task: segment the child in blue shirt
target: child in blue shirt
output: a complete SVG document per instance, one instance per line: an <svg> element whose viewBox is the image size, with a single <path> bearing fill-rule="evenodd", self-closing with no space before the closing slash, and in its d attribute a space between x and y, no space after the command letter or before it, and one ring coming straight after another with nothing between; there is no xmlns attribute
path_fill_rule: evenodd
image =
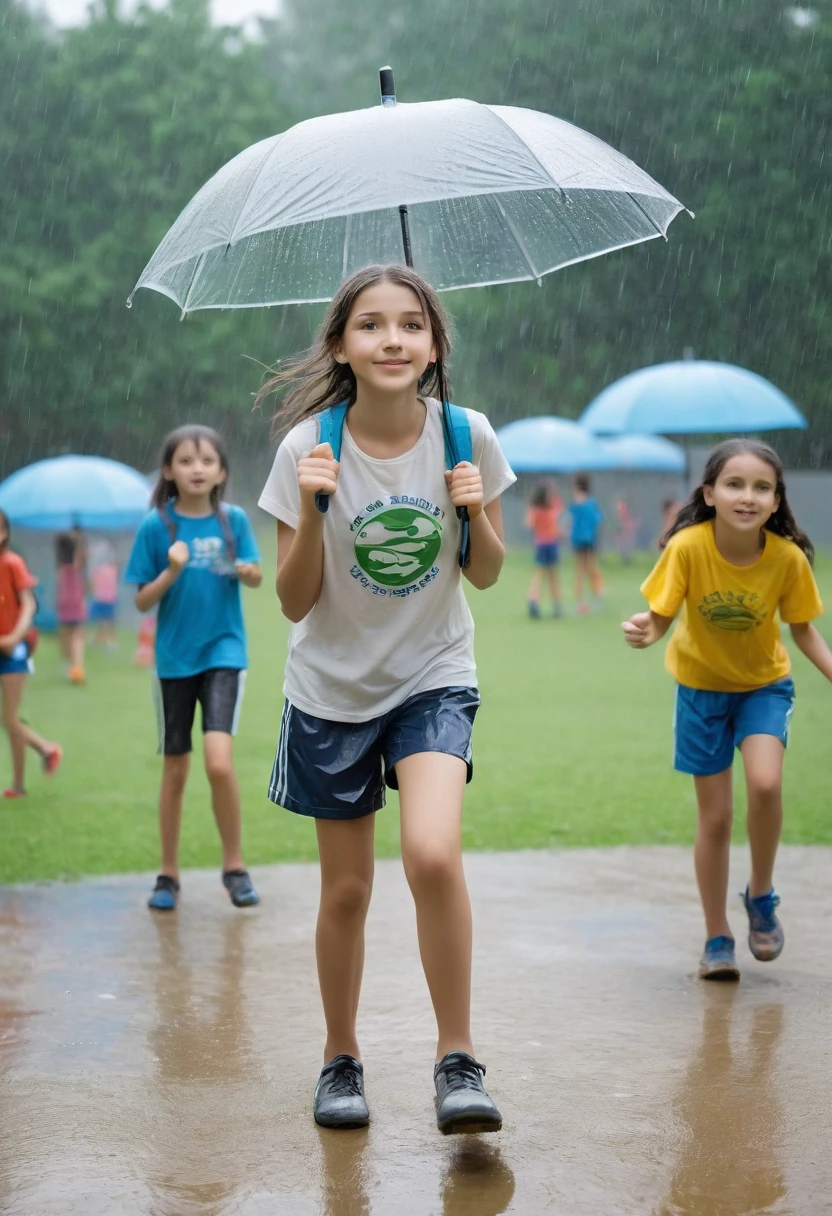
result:
<svg viewBox="0 0 832 1216"><path fill-rule="evenodd" d="M571 542L576 561L575 590L578 611L583 614L589 612L589 605L584 598L584 584L589 582L594 596L599 600L603 594L603 580L597 561L598 538L604 515L596 501L591 495L590 478L585 474L578 474L573 481L573 500L567 511L571 518Z"/></svg>
<svg viewBox="0 0 832 1216"><path fill-rule="evenodd" d="M139 584L134 603L143 615L158 603L155 691L160 751L164 757L159 809L162 862L148 906L157 910L173 910L179 893L178 853L182 805L192 747L191 736L197 702L201 704L206 772L211 786L213 808L223 847L223 882L235 906L251 906L259 900L241 857L241 823L239 790L233 766L232 738L236 731L248 662L239 583L256 588L261 583L260 556L246 512L221 502L230 466L220 437L208 427L192 425L174 430L164 445L161 475L152 496L153 508L137 534L125 576L126 582Z"/></svg>

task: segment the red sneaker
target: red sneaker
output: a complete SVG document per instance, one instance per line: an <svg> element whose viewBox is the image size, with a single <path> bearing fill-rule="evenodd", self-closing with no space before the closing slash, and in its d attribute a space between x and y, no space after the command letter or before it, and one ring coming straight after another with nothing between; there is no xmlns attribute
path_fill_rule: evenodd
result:
<svg viewBox="0 0 832 1216"><path fill-rule="evenodd" d="M47 752L42 756L42 762L44 773L48 776L52 776L56 771L63 759L63 752L61 747L56 744Z"/></svg>
<svg viewBox="0 0 832 1216"><path fill-rule="evenodd" d="M26 796L26 791L13 788L8 788L3 791L2 796L5 799L18 799Z"/></svg>

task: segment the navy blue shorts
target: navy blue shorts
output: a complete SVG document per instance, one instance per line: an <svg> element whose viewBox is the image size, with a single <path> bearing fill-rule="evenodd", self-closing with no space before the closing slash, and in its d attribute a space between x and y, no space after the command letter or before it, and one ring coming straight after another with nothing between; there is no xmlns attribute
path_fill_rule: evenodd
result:
<svg viewBox="0 0 832 1216"><path fill-rule="evenodd" d="M581 542L573 543L572 547L574 553L578 554L582 553L589 554L594 554L597 550L597 542Z"/></svg>
<svg viewBox="0 0 832 1216"><path fill-rule="evenodd" d="M472 778L472 730L480 699L477 688L456 686L417 693L390 712L365 722L345 723L314 717L285 702L279 738L269 789L270 800L295 813L323 819L352 820L374 812L385 806L385 785L397 790L395 763L411 755L433 751L457 756L467 764L467 781Z"/></svg>
<svg viewBox="0 0 832 1216"><path fill-rule="evenodd" d="M749 736L759 734L771 735L780 739L785 748L788 741L789 725L794 706L794 683L790 676L747 693L734 693L700 690L677 684L674 730L675 738L675 770L696 776L714 775L731 767L735 749Z"/></svg>
<svg viewBox="0 0 832 1216"><path fill-rule="evenodd" d="M0 653L0 675L23 674L30 674L34 668L30 658L28 645L25 640L20 640L10 654Z"/></svg>
<svg viewBox="0 0 832 1216"><path fill-rule="evenodd" d="M99 601L93 601L90 607L90 622L97 622L114 621L116 613L116 604L114 603Z"/></svg>
<svg viewBox="0 0 832 1216"><path fill-rule="evenodd" d="M559 556L559 546L557 542L535 545L534 558L535 564L544 567L551 567L558 564Z"/></svg>

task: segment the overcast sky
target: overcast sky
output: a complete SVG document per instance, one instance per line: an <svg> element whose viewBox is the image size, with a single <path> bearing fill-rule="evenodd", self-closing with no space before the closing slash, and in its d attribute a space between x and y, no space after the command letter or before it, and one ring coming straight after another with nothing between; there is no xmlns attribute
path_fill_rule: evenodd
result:
<svg viewBox="0 0 832 1216"><path fill-rule="evenodd" d="M251 17L261 15L272 17L276 15L279 0L210 0L214 23L224 25L242 25ZM68 26L82 24L85 19L90 0L29 0L30 7L47 13L51 20L58 26ZM164 0L149 0L153 7L164 7Z"/></svg>

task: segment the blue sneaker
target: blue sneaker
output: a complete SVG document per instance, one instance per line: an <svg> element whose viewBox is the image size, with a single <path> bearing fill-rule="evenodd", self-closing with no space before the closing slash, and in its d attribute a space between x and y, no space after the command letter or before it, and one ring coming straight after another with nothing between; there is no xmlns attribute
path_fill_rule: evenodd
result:
<svg viewBox="0 0 832 1216"><path fill-rule="evenodd" d="M747 887L742 897L749 920L749 947L753 956L759 961L773 961L780 955L784 946L784 931L775 913L781 899L773 891L761 896L750 898Z"/></svg>
<svg viewBox="0 0 832 1216"><path fill-rule="evenodd" d="M177 880L169 876L161 874L157 876L155 887L148 901L148 907L155 910L164 911L175 910L180 886Z"/></svg>
<svg viewBox="0 0 832 1216"><path fill-rule="evenodd" d="M258 905L259 897L254 887L249 874L246 870L223 871L222 881L228 892L232 902L237 907L248 907Z"/></svg>
<svg viewBox="0 0 832 1216"><path fill-rule="evenodd" d="M734 939L728 936L720 935L707 940L700 964L699 975L700 979L724 981L736 981L740 980L740 974L736 961Z"/></svg>
<svg viewBox="0 0 832 1216"><path fill-rule="evenodd" d="M541 615L539 604L534 601L528 601L528 614L531 619L540 619Z"/></svg>

